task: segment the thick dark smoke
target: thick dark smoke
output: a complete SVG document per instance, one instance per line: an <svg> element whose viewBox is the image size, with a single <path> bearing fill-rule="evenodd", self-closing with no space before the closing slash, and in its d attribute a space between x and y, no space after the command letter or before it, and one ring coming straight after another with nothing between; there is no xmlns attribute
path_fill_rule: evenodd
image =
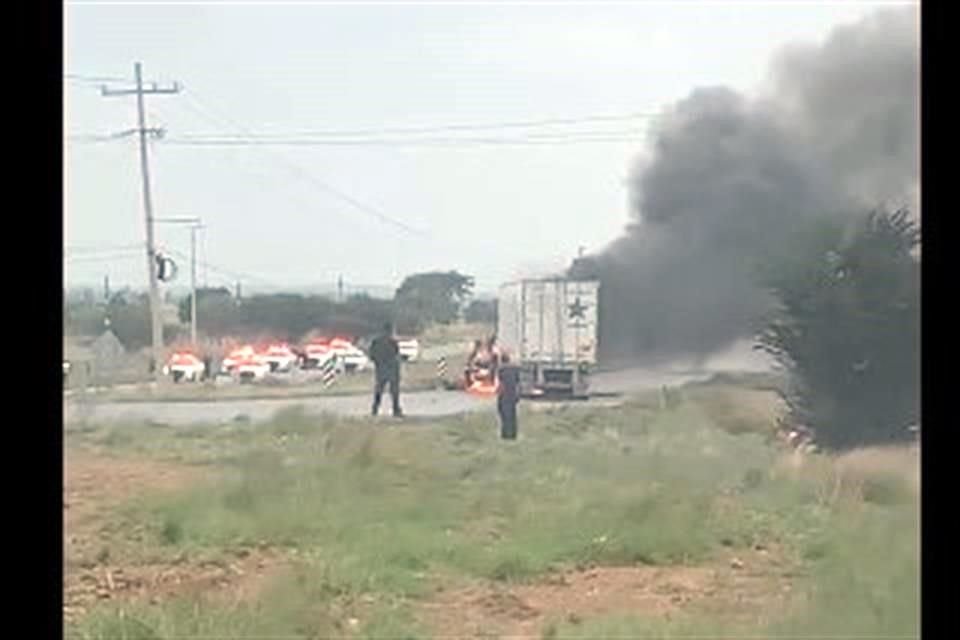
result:
<svg viewBox="0 0 960 640"><path fill-rule="evenodd" d="M880 12L860 23L836 29L822 46L792 46L774 60L767 95L749 99L725 87L699 88L659 117L651 132L647 158L637 163L630 182L632 221L625 234L599 254L577 261L571 274L601 278L601 348L604 359L707 354L751 333L770 302L757 284L756 270L763 259L775 254L791 230L813 216L842 216L871 205L917 203L919 136L919 55L917 11L910 9Z"/></svg>

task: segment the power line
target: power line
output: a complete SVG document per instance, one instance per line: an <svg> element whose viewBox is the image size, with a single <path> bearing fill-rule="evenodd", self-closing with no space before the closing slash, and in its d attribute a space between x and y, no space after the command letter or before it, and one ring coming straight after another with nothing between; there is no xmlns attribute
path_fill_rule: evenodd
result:
<svg viewBox="0 0 960 640"><path fill-rule="evenodd" d="M70 142L93 143L105 143L127 138L136 133L136 128L119 132L104 134L82 133L68 134L66 139ZM155 136L157 132L153 132Z"/></svg>
<svg viewBox="0 0 960 640"><path fill-rule="evenodd" d="M79 82L99 83L106 82L123 82L134 83L130 78L110 76L98 76L70 73L66 73L63 78L70 81Z"/></svg>
<svg viewBox="0 0 960 640"><path fill-rule="evenodd" d="M334 196L344 202L384 223L391 225L409 234L424 238L428 237L426 233L412 226L388 216L375 207L371 206L319 179L301 167L279 154L271 153L275 159L296 173L302 178L322 191ZM239 130L246 132L249 136L249 131L230 117L224 115L220 112L219 118L234 126ZM203 108L198 98L189 92L184 92L186 97L194 102L196 107ZM207 109L214 111L219 111L207 104Z"/></svg>
<svg viewBox="0 0 960 640"><path fill-rule="evenodd" d="M99 262L134 259L139 259L143 246L133 249L123 250L105 251L100 254L73 256L65 256L64 261L71 263ZM207 267L211 271L227 278L224 282L231 284L237 279L257 281L263 284L275 284L268 280L248 273L239 272L214 265L198 259L197 263ZM158 253L173 255L185 260L190 260L188 255L175 249L165 248Z"/></svg>
<svg viewBox="0 0 960 640"><path fill-rule="evenodd" d="M212 122L215 126L220 127L224 124L243 127L224 114L217 115L211 113L215 108L208 104L201 104L198 98L185 91L184 96L188 100L175 103L183 106L207 122ZM282 155L266 152L261 146L259 148L279 162L275 164L276 168L284 170L288 173L297 173L297 178L306 179L309 183L313 178L298 166L286 160ZM487 252L495 248L484 244L479 244L468 238L467 243L476 248ZM301 198L296 197L288 191L284 191L285 195L303 203ZM244 166L243 170L248 172L252 175L257 175ZM305 206L312 208L315 204L311 203ZM366 206L361 203L356 203L361 206ZM463 242L462 238L459 242Z"/></svg>
<svg viewBox="0 0 960 640"><path fill-rule="evenodd" d="M212 115L201 104L193 104L197 101L186 100L175 104L185 107L201 119L220 127L229 118ZM291 190L284 189L280 191L283 195L308 210L316 208L316 203L298 195ZM259 181L270 178L270 172L256 171L244 165L238 165L233 168L246 173ZM291 168L290 163L283 163L277 162L274 167L288 174L297 173L296 178L300 179L304 177L298 167ZM200 264L206 268L206 263L201 260Z"/></svg>
<svg viewBox="0 0 960 640"><path fill-rule="evenodd" d="M187 139L180 137L164 140L162 144L182 146L221 147L258 147L281 146L329 147L359 146L388 147L439 147L454 148L468 146L507 146L516 145L541 146L604 143L633 144L637 142L637 138L625 135L611 135L604 132L589 132L588 134L547 137L505 138L445 138L377 140L321 140L299 139Z"/></svg>
<svg viewBox="0 0 960 640"><path fill-rule="evenodd" d="M568 129L520 132L519 137L487 137L479 138L449 137L383 138L384 135L395 135L466 131L475 131L517 128L528 129L606 121L610 122L653 118L656 113L636 112L631 114L586 116L575 118L561 118L478 124L457 124L428 127L400 127L372 129L338 130L236 134L230 133L219 135L185 133L168 142L172 144L212 146L242 145L327 146L443 146L469 144L518 144L600 142L626 142L641 132L637 128L621 129Z"/></svg>
<svg viewBox="0 0 960 640"><path fill-rule="evenodd" d="M205 137L183 135L172 138L159 138L163 144L183 146L230 147L298 146L362 146L385 147L452 147L498 145L538 145L542 146L599 143L636 143L641 132L634 130L604 131L605 130L571 132L535 133L520 137L471 138L467 137L390 139L303 139L225 138L204 134ZM113 141L124 136L95 134L69 134L68 141L85 143L103 143Z"/></svg>
<svg viewBox="0 0 960 640"><path fill-rule="evenodd" d="M97 262L133 259L138 259L141 257L140 250L136 250L136 252L116 252L107 254L76 256L64 256L65 262L72 263Z"/></svg>
<svg viewBox="0 0 960 640"><path fill-rule="evenodd" d="M183 134L172 140L178 143L256 144L294 143L305 144L372 144L447 143L456 144L466 142L485 143L555 141L570 141L589 140L593 138L614 139L622 139L639 135L644 131L635 127L620 129L592 129L549 131L537 131L512 134L477 137L450 136L442 137L381 137L321 138L299 137L292 135L284 137L233 138L213 135Z"/></svg>
<svg viewBox="0 0 960 640"><path fill-rule="evenodd" d="M197 263L207 268L211 271L228 277L234 279L258 281L262 284L271 285L276 284L269 280L258 276L243 272L236 271L212 264L198 259ZM174 249L167 249L167 252L183 259L189 260L189 256L182 252Z"/></svg>
<svg viewBox="0 0 960 640"><path fill-rule="evenodd" d="M227 137L260 138L341 137L372 136L396 134L427 133L457 131L474 131L513 128L529 128L587 123L592 122L605 122L654 118L657 114L653 112L633 112L635 113L612 115L597 115L578 117L545 119L522 121L512 121L488 123L455 124L415 127L396 127L343 130L311 130L285 133L227 134Z"/></svg>
<svg viewBox="0 0 960 640"><path fill-rule="evenodd" d="M94 144L101 144L115 141L117 138L109 135L93 134L71 134L66 137L67 141L71 143Z"/></svg>
<svg viewBox="0 0 960 640"><path fill-rule="evenodd" d="M135 250L144 249L144 243L128 243L121 245L97 246L69 246L64 248L64 253L97 253L117 251Z"/></svg>
<svg viewBox="0 0 960 640"><path fill-rule="evenodd" d="M291 162L286 158L278 154L272 153L275 159L302 178L327 193L333 195L343 201L383 222L394 226L408 233L422 237L427 236L422 231L388 216L374 207L362 202L327 183L320 180L296 164ZM228 116L224 116L221 111L219 118L243 131L247 129ZM198 108L204 107L195 96L186 93L188 100L192 100ZM215 110L208 105L208 109Z"/></svg>

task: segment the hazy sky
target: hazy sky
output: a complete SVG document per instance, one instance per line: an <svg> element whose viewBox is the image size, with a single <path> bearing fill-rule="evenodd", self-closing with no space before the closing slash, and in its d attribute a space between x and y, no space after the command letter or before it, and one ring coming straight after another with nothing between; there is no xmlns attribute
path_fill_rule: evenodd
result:
<svg viewBox="0 0 960 640"><path fill-rule="evenodd" d="M139 161L134 137L105 142L82 137L119 132L137 125L134 97L101 97L93 77L132 78L134 61L143 62L145 80L182 83L182 93L147 97L148 124L166 129L166 140L150 144L155 215L201 217L208 226L204 253L209 284L328 284L342 274L347 284L398 284L403 275L422 270L455 269L476 276L479 289L494 289L502 280L565 266L581 246L596 251L619 235L629 216L625 180L631 162L642 152L646 118L589 121L576 124L398 133L383 129L446 127L653 113L699 86L724 84L750 93L762 84L772 52L789 41L821 41L832 26L854 20L886 3L847 2L639 2L632 4L382 4L376 5L213 3L185 5L128 2L121 5L66 2L65 70L81 77L64 80L65 124L66 144L65 232L67 284L99 283L106 274L117 285L146 283L145 259L132 245L144 240ZM158 226L159 244L186 255L190 232L174 226ZM298 146L224 145L250 135L278 135ZM325 185L370 208L365 212L327 191ZM182 145L201 136L220 141L213 145ZM328 132L375 130L370 134L333 137ZM181 259L181 284L188 282L187 262ZM369 210L402 224L385 223Z"/></svg>

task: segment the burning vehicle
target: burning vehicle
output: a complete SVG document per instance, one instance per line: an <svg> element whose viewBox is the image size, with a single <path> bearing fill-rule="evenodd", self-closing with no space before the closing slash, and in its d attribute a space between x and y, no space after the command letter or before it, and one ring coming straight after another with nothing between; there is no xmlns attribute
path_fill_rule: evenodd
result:
<svg viewBox="0 0 960 640"><path fill-rule="evenodd" d="M370 361L366 353L358 347L352 341L345 338L334 338L329 344L331 349L338 359L346 373L350 373L362 371L366 369L370 366Z"/></svg>
<svg viewBox="0 0 960 640"><path fill-rule="evenodd" d="M268 364L271 372L288 372L293 370L298 363L299 357L286 343L270 344L260 355L262 359Z"/></svg>
<svg viewBox="0 0 960 640"><path fill-rule="evenodd" d="M337 358L337 353L332 346L331 341L323 339L315 339L304 346L304 354L303 369L308 370L321 368L331 359Z"/></svg>
<svg viewBox="0 0 960 640"><path fill-rule="evenodd" d="M244 346L231 350L223 360L221 370L225 374L231 375L234 374L238 363L257 357L256 351L251 345L244 345Z"/></svg>
<svg viewBox="0 0 960 640"><path fill-rule="evenodd" d="M197 382L203 378L205 371L205 366L201 359L191 352L187 351L179 351L173 353L165 366L163 370L164 375L171 376L175 383L186 381Z"/></svg>
<svg viewBox="0 0 960 640"><path fill-rule="evenodd" d="M254 354L235 361L233 368L233 374L238 378L241 383L248 383L265 378L271 371L271 365L260 355Z"/></svg>

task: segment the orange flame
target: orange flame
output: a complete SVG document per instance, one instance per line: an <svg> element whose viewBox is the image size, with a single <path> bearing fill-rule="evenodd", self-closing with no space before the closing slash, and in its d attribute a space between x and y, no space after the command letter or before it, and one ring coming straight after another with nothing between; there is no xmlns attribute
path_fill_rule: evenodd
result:
<svg viewBox="0 0 960 640"><path fill-rule="evenodd" d="M498 389L498 385L497 381L474 380L466 389L467 392L475 395L484 396L489 396L496 395Z"/></svg>

